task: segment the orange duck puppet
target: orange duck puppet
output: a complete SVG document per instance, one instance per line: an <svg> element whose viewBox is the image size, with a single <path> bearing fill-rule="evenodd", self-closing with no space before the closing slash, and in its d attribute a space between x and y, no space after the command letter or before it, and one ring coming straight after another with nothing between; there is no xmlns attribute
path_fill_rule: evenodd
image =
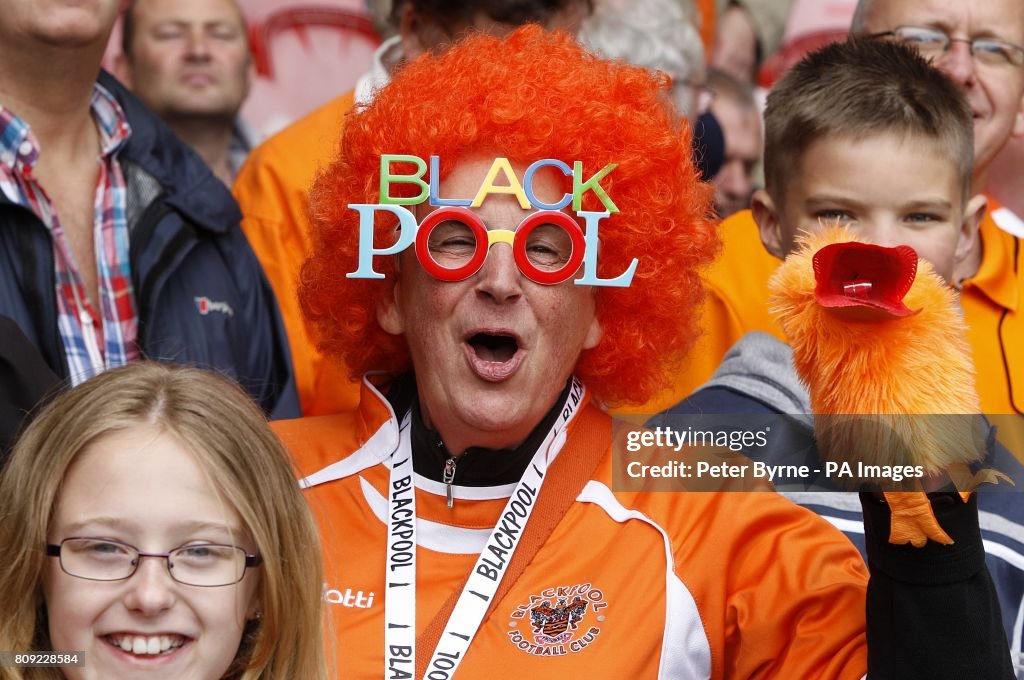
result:
<svg viewBox="0 0 1024 680"><path fill-rule="evenodd" d="M980 482L996 482L999 475L989 470L974 475L968 466L985 456L985 430L974 385L974 371L964 321L954 292L910 246L889 248L859 241L846 229L837 227L803 237L769 282L772 306L791 345L796 371L809 388L819 452L830 469L852 471L846 481L857 487L867 480L856 471L910 471L909 478L897 484L898 474L880 486L891 511L890 543L924 546L929 539L948 545L953 542L937 521L925 489L953 482L964 502Z"/></svg>

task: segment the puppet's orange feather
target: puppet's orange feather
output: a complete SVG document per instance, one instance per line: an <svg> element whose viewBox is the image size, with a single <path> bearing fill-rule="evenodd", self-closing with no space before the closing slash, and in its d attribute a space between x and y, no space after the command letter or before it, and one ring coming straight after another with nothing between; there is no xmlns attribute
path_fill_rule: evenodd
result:
<svg viewBox="0 0 1024 680"><path fill-rule="evenodd" d="M833 244L858 241L846 228L829 228L822 233L802 238L798 247L777 270L769 284L772 306L792 346L795 368L809 389L819 447L825 460L887 466L920 465L931 476L982 458L984 449L975 417L981 410L974 386L974 370L966 337L966 328L954 291L948 287L925 260L918 260L916 277L901 302L916 313L900 317L868 314L870 320L854 318L846 311L823 306L816 295L815 254ZM924 493L886 494L893 507L892 541L924 545L924 535L943 542L951 542L935 521ZM851 414L872 414L871 418L850 418ZM968 414L961 418L943 414Z"/></svg>

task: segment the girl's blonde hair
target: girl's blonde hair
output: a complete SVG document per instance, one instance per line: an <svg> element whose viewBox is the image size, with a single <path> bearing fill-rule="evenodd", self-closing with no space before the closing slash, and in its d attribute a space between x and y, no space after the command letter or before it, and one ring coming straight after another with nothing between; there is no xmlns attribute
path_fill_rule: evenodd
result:
<svg viewBox="0 0 1024 680"><path fill-rule="evenodd" d="M50 649L42 585L47 532L62 480L75 457L100 436L141 425L157 426L176 436L192 453L228 503L237 511L263 558L258 593L262 618L247 627L238 655L225 677L240 680L325 680L321 596L322 568L316 527L301 492L288 455L251 399L233 382L207 371L142 362L105 372L58 397L35 420L20 439L0 477L0 618L0 649L25 651ZM1 668L2 680L46 680L64 677L54 668Z"/></svg>

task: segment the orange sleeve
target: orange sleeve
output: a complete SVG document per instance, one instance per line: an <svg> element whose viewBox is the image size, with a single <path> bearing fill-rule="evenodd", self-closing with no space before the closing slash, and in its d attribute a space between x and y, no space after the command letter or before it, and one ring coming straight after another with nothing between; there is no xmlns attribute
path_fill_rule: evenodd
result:
<svg viewBox="0 0 1024 680"><path fill-rule="evenodd" d="M711 497L675 554L678 576L686 583L686 565L701 565L701 571L722 582L709 588L692 590L703 593L697 603L712 647L712 677L741 680L774 678L848 680L862 679L867 667L865 604L868 571L855 547L837 529L813 513L771 492L700 494Z"/></svg>
<svg viewBox="0 0 1024 680"><path fill-rule="evenodd" d="M340 362L325 356L318 350L312 328L307 325L300 309L297 293L300 271L311 247L311 227L308 214L309 190L321 166L331 160L339 145L345 112L352 107L352 94L347 94L334 100L268 139L251 153L236 179L233 190L243 214L242 229L261 263L275 293L289 339L303 415L324 415L354 408L358 400L358 384L349 378L347 368Z"/></svg>

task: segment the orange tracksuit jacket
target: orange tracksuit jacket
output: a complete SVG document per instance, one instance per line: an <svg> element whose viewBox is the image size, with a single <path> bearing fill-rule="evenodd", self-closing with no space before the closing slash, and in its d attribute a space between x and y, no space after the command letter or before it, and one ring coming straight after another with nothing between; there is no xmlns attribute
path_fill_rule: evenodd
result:
<svg viewBox="0 0 1024 680"><path fill-rule="evenodd" d="M852 544L822 519L773 493L619 493L611 490L611 445L608 453L564 517L512 588L483 623L455 677L504 678L576 677L639 680L645 678L784 678L788 680L861 678L866 670L865 615L866 567ZM358 412L280 422L273 425L296 459L321 530L326 566L324 593L333 627L328 640L341 678L384 678L383 623L388 463L398 441L398 427L387 401L364 383ZM455 507L448 509L442 484L417 476L418 556L417 631L425 626L473 566L512 489L508 487L456 487ZM536 644L529 610L540 602L579 597L585 598L587 609L570 640L559 645ZM570 442L579 416L567 425Z"/></svg>
<svg viewBox="0 0 1024 680"><path fill-rule="evenodd" d="M233 192L243 214L242 228L263 268L276 296L289 340L301 407L304 415L324 415L354 408L358 401L358 382L351 380L343 363L324 356L317 348L313 329L306 322L299 305L297 294L300 269L312 247L312 229L308 215L309 191L318 171L338 155L344 119L354 102L353 92L334 99L268 139L252 151L235 181Z"/></svg>

